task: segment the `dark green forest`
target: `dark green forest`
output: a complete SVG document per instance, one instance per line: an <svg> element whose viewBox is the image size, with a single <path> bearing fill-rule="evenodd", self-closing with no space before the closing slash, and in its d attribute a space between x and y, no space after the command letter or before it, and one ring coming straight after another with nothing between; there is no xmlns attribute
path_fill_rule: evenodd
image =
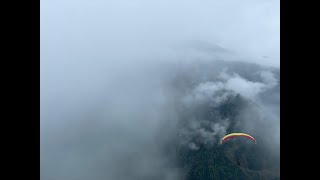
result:
<svg viewBox="0 0 320 180"><path fill-rule="evenodd" d="M280 179L280 170L279 163L268 161L273 157L265 150L265 138L257 136L256 138L259 143L255 144L251 141L247 139L232 139L221 145L218 138L214 144L202 144L199 141L200 146L198 150L190 150L190 148L183 146L179 146L177 142L173 142L170 146L175 148L177 163L177 167L181 169L184 172L183 179L190 180L262 180L275 180ZM210 102L203 104L198 107L190 109L181 109L183 115L180 119L184 119L177 129L186 127L186 119L197 120L215 121L218 119L225 119L227 118L231 120L229 128L227 130L228 133L241 131L241 126L236 125L239 120L237 117L241 110L253 104L238 95L230 96L224 103L217 107L210 107ZM197 136L192 140L197 142ZM207 128L205 125L203 128Z"/></svg>

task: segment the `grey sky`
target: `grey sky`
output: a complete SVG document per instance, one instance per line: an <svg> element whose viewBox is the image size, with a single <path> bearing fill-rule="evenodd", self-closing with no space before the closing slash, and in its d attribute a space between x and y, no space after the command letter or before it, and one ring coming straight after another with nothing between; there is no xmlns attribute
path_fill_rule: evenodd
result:
<svg viewBox="0 0 320 180"><path fill-rule="evenodd" d="M279 67L280 37L280 5L278 0L202 0L198 1L190 0L164 0L160 1L142 0L109 0L105 1L99 0L91 1L87 0L75 1L68 0L64 1L58 1L41 0L41 32L42 54L46 55L66 53L70 55L76 54L84 59L84 56L106 58L114 55L119 57L118 53L137 56L141 57L143 52L144 56L149 53L153 53L160 47L167 47L180 41L189 40L202 40L218 44L226 48L234 50L245 56L250 61ZM55 48L53 52L48 49ZM68 48L68 52L63 51Z"/></svg>

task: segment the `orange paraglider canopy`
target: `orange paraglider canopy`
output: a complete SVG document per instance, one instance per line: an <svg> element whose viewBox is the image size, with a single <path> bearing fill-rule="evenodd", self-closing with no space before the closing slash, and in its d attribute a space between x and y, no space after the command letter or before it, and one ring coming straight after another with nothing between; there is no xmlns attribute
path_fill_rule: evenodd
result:
<svg viewBox="0 0 320 180"><path fill-rule="evenodd" d="M220 142L222 144L229 139L240 136L240 137L244 137L252 140L256 143L256 140L251 136L247 134L243 133L232 133L230 134L229 134L223 137Z"/></svg>

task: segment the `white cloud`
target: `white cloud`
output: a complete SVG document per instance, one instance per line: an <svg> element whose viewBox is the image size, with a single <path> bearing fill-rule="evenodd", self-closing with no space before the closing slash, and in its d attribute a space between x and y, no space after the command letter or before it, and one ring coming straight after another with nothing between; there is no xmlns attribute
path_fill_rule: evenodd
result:
<svg viewBox="0 0 320 180"><path fill-rule="evenodd" d="M194 143L189 143L188 146L191 150L198 150L201 148L199 147Z"/></svg>
<svg viewBox="0 0 320 180"><path fill-rule="evenodd" d="M253 82L245 79L236 74L229 79L227 81L225 84L225 88L233 91L240 94L241 95L246 98L253 99L255 99L257 95L263 91L266 86L265 84L258 82Z"/></svg>
<svg viewBox="0 0 320 180"><path fill-rule="evenodd" d="M268 87L271 88L277 85L278 83L278 81L273 73L269 71L261 71L260 74L261 78L262 76L262 81L266 84L267 84Z"/></svg>

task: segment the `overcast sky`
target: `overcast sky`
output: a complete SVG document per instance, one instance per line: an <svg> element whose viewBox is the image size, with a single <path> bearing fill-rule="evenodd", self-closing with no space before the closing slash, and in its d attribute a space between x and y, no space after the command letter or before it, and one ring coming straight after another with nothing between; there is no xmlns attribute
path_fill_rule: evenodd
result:
<svg viewBox="0 0 320 180"><path fill-rule="evenodd" d="M71 0L57 1L41 0L41 43L42 57L46 57L56 53L60 54L65 53L71 55L75 53L74 51L80 51L86 54L79 54L79 56L88 55L95 56L101 58L108 56L119 51L126 54L135 54L139 56L141 51L152 51L160 46L170 47L172 44L187 40L202 40L218 44L226 48L231 49L247 56L251 57L250 60L255 62L279 67L280 37L280 4L278 0L201 0L197 1L193 0L164 0L160 1L142 0L108 0L104 1L100 0ZM68 48L68 52L63 51Z"/></svg>

